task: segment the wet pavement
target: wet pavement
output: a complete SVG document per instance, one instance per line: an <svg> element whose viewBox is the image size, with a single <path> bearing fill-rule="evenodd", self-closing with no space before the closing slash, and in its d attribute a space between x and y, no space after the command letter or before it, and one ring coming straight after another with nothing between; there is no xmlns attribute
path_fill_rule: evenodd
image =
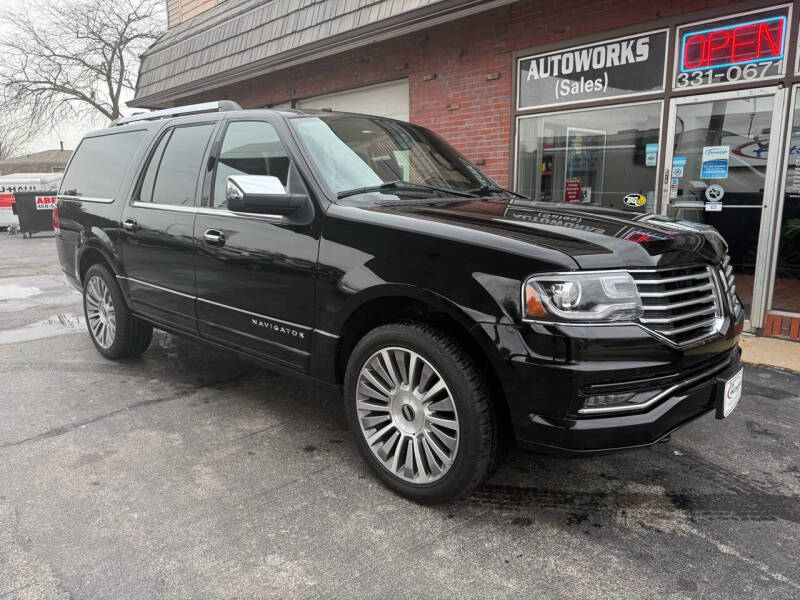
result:
<svg viewBox="0 0 800 600"><path fill-rule="evenodd" d="M269 372L226 354L160 332L141 359L113 363L97 355L82 327L80 298L60 277L52 238L21 239L0 235L0 598L419 598L535 597L540 598L799 598L800 587L800 376L760 367L747 367L744 399L728 421L702 418L674 435L671 442L647 449L585 459L557 459L514 451L499 472L469 498L450 505L424 508L398 498L376 483L358 457L343 418L340 398L334 393Z"/></svg>

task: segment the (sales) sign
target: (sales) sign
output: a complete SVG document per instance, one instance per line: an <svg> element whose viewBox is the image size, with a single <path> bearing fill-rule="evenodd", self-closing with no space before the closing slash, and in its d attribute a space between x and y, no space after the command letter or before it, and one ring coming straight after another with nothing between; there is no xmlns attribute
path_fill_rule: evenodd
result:
<svg viewBox="0 0 800 600"><path fill-rule="evenodd" d="M10 209L15 201L15 195L8 193L0 193L0 208Z"/></svg>
<svg viewBox="0 0 800 600"><path fill-rule="evenodd" d="M52 210L56 204L57 200L57 196L35 196L35 205L37 210Z"/></svg>
<svg viewBox="0 0 800 600"><path fill-rule="evenodd" d="M667 31L656 31L518 59L517 78L517 107L522 109L617 97L663 90L667 35Z"/></svg>
<svg viewBox="0 0 800 600"><path fill-rule="evenodd" d="M727 19L691 25L679 28L677 42L677 64L675 82L675 88L692 88L736 82L755 81L783 75L789 18L787 7L756 13L751 13Z"/></svg>

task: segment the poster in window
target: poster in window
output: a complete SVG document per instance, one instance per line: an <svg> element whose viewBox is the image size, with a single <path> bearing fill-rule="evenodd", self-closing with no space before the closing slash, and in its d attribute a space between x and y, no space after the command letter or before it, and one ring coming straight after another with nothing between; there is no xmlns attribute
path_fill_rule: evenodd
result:
<svg viewBox="0 0 800 600"><path fill-rule="evenodd" d="M580 202L590 204L593 190L602 195L605 162L606 132L601 130L567 127L567 133L565 163L565 191L570 180L579 181L581 190L586 190L580 194Z"/></svg>

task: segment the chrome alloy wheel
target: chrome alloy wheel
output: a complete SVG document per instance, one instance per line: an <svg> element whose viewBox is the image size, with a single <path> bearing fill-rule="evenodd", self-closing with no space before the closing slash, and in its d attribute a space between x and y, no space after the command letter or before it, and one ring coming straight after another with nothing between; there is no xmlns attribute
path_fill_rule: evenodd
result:
<svg viewBox="0 0 800 600"><path fill-rule="evenodd" d="M115 311L110 293L104 280L98 276L93 276L87 283L85 295L86 313L88 325L95 340L102 348L107 349L114 343L116 331L116 322Z"/></svg>
<svg viewBox="0 0 800 600"><path fill-rule="evenodd" d="M452 395L445 381L433 366L418 353L402 347L387 347L376 352L364 363L358 376L356 391L357 412L362 433L373 453L388 471L406 481L415 484L432 483L446 474L453 463L458 449L459 437L459 421Z"/></svg>

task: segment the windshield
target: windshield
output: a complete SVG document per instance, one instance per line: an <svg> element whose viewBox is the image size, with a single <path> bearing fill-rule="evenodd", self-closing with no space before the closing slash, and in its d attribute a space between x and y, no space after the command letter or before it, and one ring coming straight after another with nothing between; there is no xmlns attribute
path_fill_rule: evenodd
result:
<svg viewBox="0 0 800 600"><path fill-rule="evenodd" d="M431 132L413 125L375 117L342 115L297 118L291 121L329 187L336 194L401 182L430 187L422 193L444 193L448 190L464 192L487 187L496 188L497 184L471 164L443 140ZM387 190L387 193L398 194L397 190Z"/></svg>

